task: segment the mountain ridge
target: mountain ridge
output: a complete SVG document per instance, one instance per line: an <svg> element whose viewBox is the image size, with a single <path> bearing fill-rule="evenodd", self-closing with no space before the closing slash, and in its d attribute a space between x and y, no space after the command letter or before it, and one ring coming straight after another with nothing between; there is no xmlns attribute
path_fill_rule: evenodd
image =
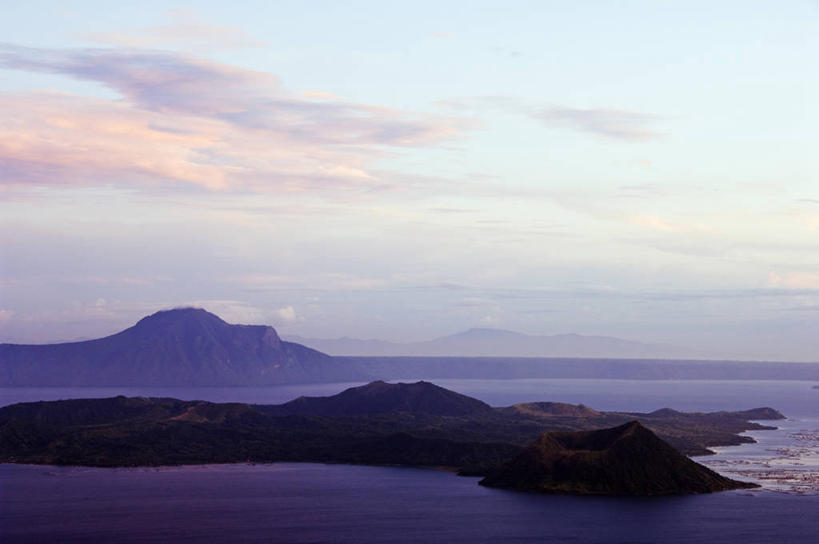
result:
<svg viewBox="0 0 819 544"><path fill-rule="evenodd" d="M203 309L186 307L160 311L140 319L135 325L112 335L88 341L38 345L0 344L0 385L49 385L72 386L101 385L161 385L165 386L254 385L324 381L343 381L362 379L362 375L321 352L296 343L283 341L273 327L262 325L234 325Z"/></svg>
<svg viewBox="0 0 819 544"><path fill-rule="evenodd" d="M333 339L311 338L288 334L287 338L335 356L425 356L504 357L572 357L637 358L693 358L704 355L695 350L663 344L646 343L614 337L571 333L548 335L531 335L509 330L483 327L472 328L449 335L419 342L395 342L373 339L360 339L345 337Z"/></svg>
<svg viewBox="0 0 819 544"><path fill-rule="evenodd" d="M486 403L425 381L413 383L388 383L379 380L357 387L350 388L338 394L327 397L307 397L303 396L282 405L264 407L264 412L273 415L295 415L349 416L384 413L399 411L444 416L463 416L493 413L493 408Z"/></svg>

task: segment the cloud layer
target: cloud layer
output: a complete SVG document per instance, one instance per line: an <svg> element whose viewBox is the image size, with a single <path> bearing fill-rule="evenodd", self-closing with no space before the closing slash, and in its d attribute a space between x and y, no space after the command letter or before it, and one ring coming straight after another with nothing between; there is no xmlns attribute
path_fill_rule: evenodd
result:
<svg viewBox="0 0 819 544"><path fill-rule="evenodd" d="M27 48L6 44L0 46L0 68L64 75L101 84L121 95L121 99L76 96L53 92L3 93L0 98L0 184L76 185L144 181L172 181L189 183L213 189L303 189L314 184L344 186L380 183L369 167L387 148L425 146L456 133L460 126L455 118L436 118L310 94L302 96L286 91L274 76L172 52L131 49L84 49L58 50Z"/></svg>
<svg viewBox="0 0 819 544"><path fill-rule="evenodd" d="M576 108L559 105L538 105L510 96L495 95L461 99L441 100L436 104L462 113L473 110L493 109L530 118L550 128L563 128L623 142L634 142L654 140L667 135L652 128L656 123L662 120L660 116L648 113L612 108Z"/></svg>
<svg viewBox="0 0 819 544"><path fill-rule="evenodd" d="M550 108L534 114L534 117L549 125L563 125L586 132L613 139L639 141L655 139L664 136L660 133L652 130L651 125L658 120L656 116L638 112L610 109Z"/></svg>

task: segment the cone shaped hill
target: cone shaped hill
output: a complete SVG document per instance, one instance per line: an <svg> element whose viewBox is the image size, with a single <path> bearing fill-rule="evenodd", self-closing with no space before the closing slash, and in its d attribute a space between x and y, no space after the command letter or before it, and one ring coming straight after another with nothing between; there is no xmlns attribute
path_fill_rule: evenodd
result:
<svg viewBox="0 0 819 544"><path fill-rule="evenodd" d="M543 493L598 494L609 495L639 495L643 496L698 493L707 493L759 486L729 479L690 459L659 438L636 420L617 427L593 431L571 432L546 432L513 459L494 471L479 483L484 486Z"/></svg>

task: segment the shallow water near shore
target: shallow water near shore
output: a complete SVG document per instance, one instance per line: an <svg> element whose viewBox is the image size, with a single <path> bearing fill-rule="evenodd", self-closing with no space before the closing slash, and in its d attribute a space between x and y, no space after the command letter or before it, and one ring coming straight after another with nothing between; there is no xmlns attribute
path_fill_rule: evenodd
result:
<svg viewBox="0 0 819 544"><path fill-rule="evenodd" d="M819 391L802 382L574 380L437 380L440 385L496 405L538 400L582 403L601 410L646 411L667 407L689 411L738 410L768 405L790 416L787 421L768 422L780 429L750 433L759 443L719 449L719 455L695 458L728 476L761 482L763 489L701 496L642 498L543 496L482 488L476 480L440 471L405 468L307 464L238 465L124 469L69 468L0 464L0 542L174 541L189 542L544 542L812 542L819 531L819 496L816 487L819 417ZM274 388L84 389L0 389L0 404L45 399L112 396L116 394L166 396L190 399L268 403L284 402L300 395L330 395L354 384L328 384Z"/></svg>

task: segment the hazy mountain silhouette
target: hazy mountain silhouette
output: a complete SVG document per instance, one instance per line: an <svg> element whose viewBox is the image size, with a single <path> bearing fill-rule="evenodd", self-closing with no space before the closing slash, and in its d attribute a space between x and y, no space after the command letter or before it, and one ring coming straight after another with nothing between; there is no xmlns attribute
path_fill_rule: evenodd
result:
<svg viewBox="0 0 819 544"><path fill-rule="evenodd" d="M600 494L613 495L657 495L703 493L759 486L726 478L686 457L637 421L633 421L617 427L591 431L546 432L515 458L493 472L479 483L485 486L546 493Z"/></svg>
<svg viewBox="0 0 819 544"><path fill-rule="evenodd" d="M82 342L42 345L0 344L0 385L100 386L105 385L251 385L359 380L362 376L323 353L295 343L282 341L272 327L260 325L233 325L202 309L183 308L158 312L142 319L135 325L121 332L104 338Z"/></svg>
<svg viewBox="0 0 819 544"><path fill-rule="evenodd" d="M607 358L691 358L705 355L694 350L668 345L645 343L604 336L592 336L573 334L545 335L527 335L507 330L487 328L474 328L462 332L424 342L402 343L377 340L362 340L350 338L328 339L306 338L295 336L289 338L332 355L341 356L423 356L506 357L584 357Z"/></svg>

